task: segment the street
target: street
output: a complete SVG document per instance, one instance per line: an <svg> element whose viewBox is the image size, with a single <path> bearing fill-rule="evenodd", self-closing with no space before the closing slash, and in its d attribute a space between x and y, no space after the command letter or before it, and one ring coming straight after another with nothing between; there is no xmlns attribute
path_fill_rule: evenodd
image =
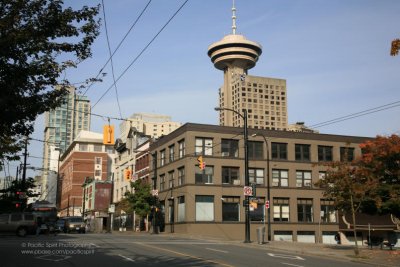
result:
<svg viewBox="0 0 400 267"><path fill-rule="evenodd" d="M316 266L366 266L362 264L334 259L304 255L296 255L286 251L279 252L269 249L267 245L245 244L238 242L226 242L218 240L192 239L169 235L131 234L122 235L118 234L72 234L68 235L48 236L28 236L24 238L19 238L15 236L0 236L1 267L27 266L31 267L60 266L108 266L112 267L131 266L255 266L293 266L297 267Z"/></svg>

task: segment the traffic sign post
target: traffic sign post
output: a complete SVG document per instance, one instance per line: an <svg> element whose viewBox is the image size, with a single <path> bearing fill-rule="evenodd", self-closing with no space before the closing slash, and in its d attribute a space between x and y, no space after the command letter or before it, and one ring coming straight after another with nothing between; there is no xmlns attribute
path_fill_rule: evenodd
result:
<svg viewBox="0 0 400 267"><path fill-rule="evenodd" d="M269 209L269 204L270 204L268 199L265 203L265 208L268 209Z"/></svg>

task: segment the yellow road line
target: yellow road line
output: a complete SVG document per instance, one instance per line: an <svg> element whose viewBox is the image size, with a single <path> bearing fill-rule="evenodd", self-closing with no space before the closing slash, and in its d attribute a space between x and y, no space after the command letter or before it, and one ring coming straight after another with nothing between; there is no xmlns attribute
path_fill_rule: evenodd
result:
<svg viewBox="0 0 400 267"><path fill-rule="evenodd" d="M162 248L155 246L150 245L138 242L137 243L135 242L137 244L151 248L161 250L175 254L185 257L187 257L211 263L220 265L221 266L231 267L235 267L235 266L224 263L219 262L217 261L204 259L204 258L197 257L192 255L183 253L168 249Z"/></svg>

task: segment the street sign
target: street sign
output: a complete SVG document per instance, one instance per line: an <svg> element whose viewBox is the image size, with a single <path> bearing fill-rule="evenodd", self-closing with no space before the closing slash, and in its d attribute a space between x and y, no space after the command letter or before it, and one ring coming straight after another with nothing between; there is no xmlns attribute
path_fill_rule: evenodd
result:
<svg viewBox="0 0 400 267"><path fill-rule="evenodd" d="M151 192L152 196L158 196L158 190L152 190Z"/></svg>
<svg viewBox="0 0 400 267"><path fill-rule="evenodd" d="M269 204L270 204L268 199L265 203L265 208L268 209L269 209Z"/></svg>
<svg viewBox="0 0 400 267"><path fill-rule="evenodd" d="M253 191L251 186L244 186L243 190L244 194L244 196L251 196L253 195Z"/></svg>
<svg viewBox="0 0 400 267"><path fill-rule="evenodd" d="M108 212L111 213L115 213L115 204L110 204L109 207Z"/></svg>

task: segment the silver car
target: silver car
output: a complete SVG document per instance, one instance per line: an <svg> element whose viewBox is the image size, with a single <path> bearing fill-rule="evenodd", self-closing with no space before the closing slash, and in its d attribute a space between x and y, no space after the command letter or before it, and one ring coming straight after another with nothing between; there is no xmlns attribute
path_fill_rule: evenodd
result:
<svg viewBox="0 0 400 267"><path fill-rule="evenodd" d="M28 234L29 233L33 232L36 227L35 221L34 219L34 215L30 213L11 213L9 214L0 214L0 232L4 232L15 233L19 236L24 236Z"/></svg>

